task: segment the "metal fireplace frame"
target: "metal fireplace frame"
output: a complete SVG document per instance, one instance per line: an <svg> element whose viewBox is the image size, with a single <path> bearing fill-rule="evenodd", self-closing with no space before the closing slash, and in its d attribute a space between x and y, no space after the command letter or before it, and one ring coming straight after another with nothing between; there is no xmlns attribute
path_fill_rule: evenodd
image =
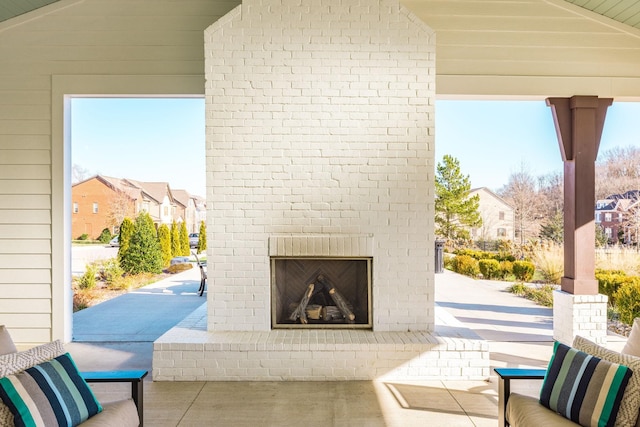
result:
<svg viewBox="0 0 640 427"><path fill-rule="evenodd" d="M373 326L373 300L372 296L373 290L373 276L372 272L373 262L373 257L325 256L270 256L271 280L270 293L271 305L271 329L363 329L372 330ZM278 320L278 310L276 296L278 292L276 280L276 262L282 260L303 260L326 261L362 261L366 262L367 299L366 304L366 311L367 315L366 323L309 323L305 324L295 323L284 323ZM335 283L337 291L340 291L340 285Z"/></svg>

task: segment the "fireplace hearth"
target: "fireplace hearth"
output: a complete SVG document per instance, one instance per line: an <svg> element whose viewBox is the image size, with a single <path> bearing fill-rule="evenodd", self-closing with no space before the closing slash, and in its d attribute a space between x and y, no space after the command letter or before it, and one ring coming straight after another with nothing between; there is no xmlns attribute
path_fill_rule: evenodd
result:
<svg viewBox="0 0 640 427"><path fill-rule="evenodd" d="M275 257L271 259L272 267L272 328L372 328L371 300L371 258L344 259L324 258L283 258Z"/></svg>

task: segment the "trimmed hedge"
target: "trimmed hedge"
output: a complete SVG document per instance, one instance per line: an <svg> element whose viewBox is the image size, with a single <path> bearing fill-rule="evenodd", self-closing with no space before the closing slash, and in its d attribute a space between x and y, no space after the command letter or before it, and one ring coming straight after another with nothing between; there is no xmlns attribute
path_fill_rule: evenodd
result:
<svg viewBox="0 0 640 427"><path fill-rule="evenodd" d="M629 325L632 325L635 318L640 316L640 277L632 277L630 281L623 283L614 294L621 321Z"/></svg>
<svg viewBox="0 0 640 427"><path fill-rule="evenodd" d="M484 278L490 280L494 278L498 278L501 274L501 270L499 261L492 259L480 259L479 262L479 267L480 271Z"/></svg>
<svg viewBox="0 0 640 427"><path fill-rule="evenodd" d="M480 273L478 261L472 257L467 255L456 255L453 261L453 268L455 272L468 276L475 278Z"/></svg>
<svg viewBox="0 0 640 427"><path fill-rule="evenodd" d="M534 275L535 271L535 265L528 261L513 261L513 267L512 271L517 281L530 282Z"/></svg>

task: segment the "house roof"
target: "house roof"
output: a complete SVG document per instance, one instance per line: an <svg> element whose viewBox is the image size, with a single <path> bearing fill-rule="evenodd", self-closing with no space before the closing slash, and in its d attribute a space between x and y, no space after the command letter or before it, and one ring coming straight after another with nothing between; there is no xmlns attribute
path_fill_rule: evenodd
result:
<svg viewBox="0 0 640 427"><path fill-rule="evenodd" d="M479 188L474 188L470 190L470 195L478 192L483 191L487 193L500 202L506 206L511 209L514 209L513 206L495 193L488 188L486 187L477 187Z"/></svg>
<svg viewBox="0 0 640 427"><path fill-rule="evenodd" d="M173 198L168 182L146 182L138 181L130 179L124 179L132 185L142 190L146 195L154 200L160 205L163 201L165 196L169 194L170 198Z"/></svg>
<svg viewBox="0 0 640 427"><path fill-rule="evenodd" d="M598 1L586 0L558 0L559 3L570 3L628 26L640 29L640 3L636 0L602 0ZM3 0L0 4L0 22L28 13L59 1L61 0ZM406 0L401 2L406 4L410 9L417 6L422 2L419 0Z"/></svg>
<svg viewBox="0 0 640 427"><path fill-rule="evenodd" d="M172 194L174 200L179 203L185 207L187 207L189 201L192 197L187 191L182 189L177 189L179 190L171 190L171 194Z"/></svg>

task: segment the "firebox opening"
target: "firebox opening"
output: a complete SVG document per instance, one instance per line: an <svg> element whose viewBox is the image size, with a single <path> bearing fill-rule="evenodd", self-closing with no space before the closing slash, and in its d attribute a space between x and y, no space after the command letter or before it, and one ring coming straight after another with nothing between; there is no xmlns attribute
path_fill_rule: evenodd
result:
<svg viewBox="0 0 640 427"><path fill-rule="evenodd" d="M301 258L273 257L271 261L272 283L272 328L372 328L371 297L371 258Z"/></svg>

